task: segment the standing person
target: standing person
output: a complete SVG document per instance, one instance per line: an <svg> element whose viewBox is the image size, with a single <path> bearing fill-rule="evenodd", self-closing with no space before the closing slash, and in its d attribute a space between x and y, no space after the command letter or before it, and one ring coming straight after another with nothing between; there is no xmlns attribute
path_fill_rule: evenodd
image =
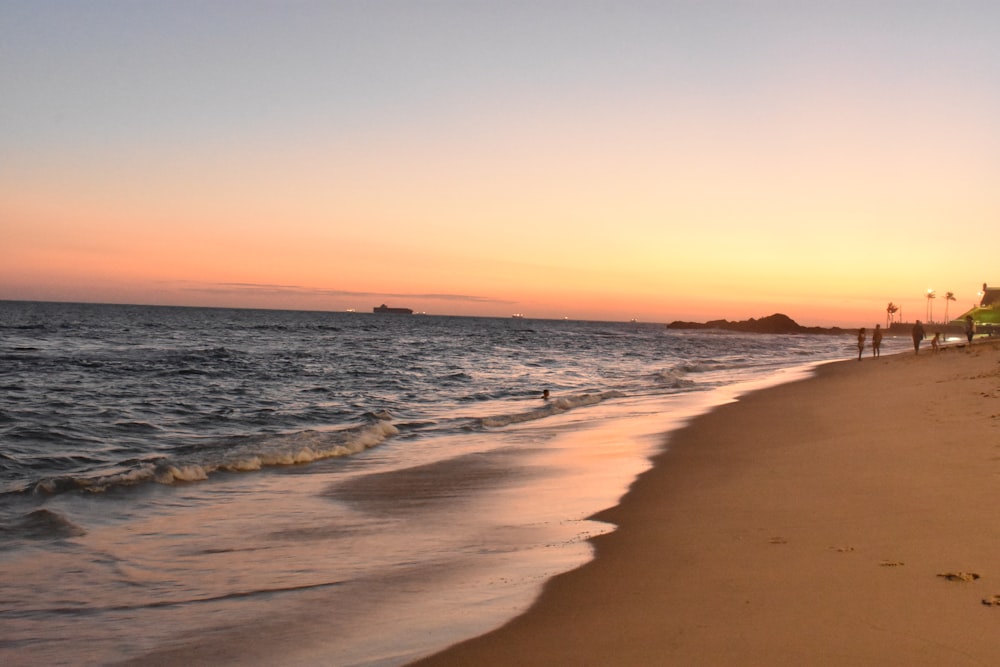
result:
<svg viewBox="0 0 1000 667"><path fill-rule="evenodd" d="M858 360L861 361L862 359L862 353L865 345L866 335L866 329L863 327L859 329L857 336L858 354Z"/></svg>
<svg viewBox="0 0 1000 667"><path fill-rule="evenodd" d="M969 345L972 342L975 330L973 318L970 314L965 317L965 332Z"/></svg>
<svg viewBox="0 0 1000 667"><path fill-rule="evenodd" d="M915 355L919 353L919 349L920 343L925 336L924 330L919 320L917 320L913 328L911 333L915 351Z"/></svg>
<svg viewBox="0 0 1000 667"><path fill-rule="evenodd" d="M880 346L883 335L880 324L876 324L876 326L873 332L872 341L873 357L880 357Z"/></svg>

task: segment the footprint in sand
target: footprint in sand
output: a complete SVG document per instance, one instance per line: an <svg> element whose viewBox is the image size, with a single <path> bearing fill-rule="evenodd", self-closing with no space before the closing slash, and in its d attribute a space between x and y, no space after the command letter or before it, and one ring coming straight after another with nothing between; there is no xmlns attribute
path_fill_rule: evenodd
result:
<svg viewBox="0 0 1000 667"><path fill-rule="evenodd" d="M885 567L892 567L903 566L904 564L903 562L899 561L882 560L878 565Z"/></svg>
<svg viewBox="0 0 1000 667"><path fill-rule="evenodd" d="M782 537L778 536L777 536L770 538L770 544L787 544L787 540Z"/></svg>
<svg viewBox="0 0 1000 667"><path fill-rule="evenodd" d="M830 549L836 551L840 553L846 553L855 551L855 548L851 546L831 546Z"/></svg>
<svg viewBox="0 0 1000 667"><path fill-rule="evenodd" d="M945 573L940 573L936 576L945 578L951 581L960 581L965 582L974 581L980 578L980 575L976 573L958 572L949 572Z"/></svg>
<svg viewBox="0 0 1000 667"><path fill-rule="evenodd" d="M982 599L982 604L989 606L1000 606L1000 594L996 594L986 598Z"/></svg>

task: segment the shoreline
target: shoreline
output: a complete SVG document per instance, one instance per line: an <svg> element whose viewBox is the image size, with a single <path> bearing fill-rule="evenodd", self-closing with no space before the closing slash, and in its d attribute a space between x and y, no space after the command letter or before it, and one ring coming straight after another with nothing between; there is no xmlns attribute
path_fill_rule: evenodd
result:
<svg viewBox="0 0 1000 667"><path fill-rule="evenodd" d="M984 604L1000 593L1000 534L992 529L1000 507L1000 451L996 440L1000 419L1000 343L988 340L916 355L905 353L823 364L808 378L754 391L694 419L676 432L618 505L592 517L617 525L616 531L594 538L595 558L579 568L551 579L530 609L495 631L460 643L410 665L607 664L990 664L994 660L1000 607Z"/></svg>

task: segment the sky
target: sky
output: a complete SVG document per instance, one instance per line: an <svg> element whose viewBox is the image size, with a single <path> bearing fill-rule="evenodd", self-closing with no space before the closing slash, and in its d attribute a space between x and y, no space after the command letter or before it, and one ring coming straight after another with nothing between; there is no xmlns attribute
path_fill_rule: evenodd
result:
<svg viewBox="0 0 1000 667"><path fill-rule="evenodd" d="M904 321L957 315L972 306L983 283L1000 283L1000 3L985 1L628 1L253 1L0 0L0 299L366 311L382 303L434 314L650 321L741 319L783 313L806 325L872 326L885 320L887 303L900 304Z"/></svg>

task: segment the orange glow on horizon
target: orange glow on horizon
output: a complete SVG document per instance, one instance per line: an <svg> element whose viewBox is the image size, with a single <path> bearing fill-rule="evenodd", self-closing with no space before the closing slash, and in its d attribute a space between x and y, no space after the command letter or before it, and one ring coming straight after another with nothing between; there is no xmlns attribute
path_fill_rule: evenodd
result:
<svg viewBox="0 0 1000 667"><path fill-rule="evenodd" d="M881 7L876 12L897 31L873 31L870 19L837 7L759 8L725 2L710 11L696 4L575 10L571 22L558 7L540 6L527 15L516 9L447 11L454 33L433 22L397 33L405 9L370 8L360 17L349 4L316 9L325 19L297 24L303 35L264 56L245 46L246 35L222 20L210 39L178 20L142 36L147 50L127 54L56 22L45 12L26 12L0 31L8 40L10 102L0 192L0 298L358 310L389 301L431 313L652 321L738 319L784 313L803 324L852 326L883 321L888 301L900 304L908 320L924 313L926 284L956 293L952 315L967 308L990 270L988 249L1000 246L1000 202L993 192L1000 175L995 123L1000 107L993 68L1000 51L985 22L943 6L916 13ZM288 18L255 6L242 17L268 34ZM97 7L80 18L93 29L118 19ZM104 77L95 54L118 57L120 77ZM177 42L187 44L206 71L173 58ZM649 27L688 28L668 39ZM20 39L31 33L53 40L40 46Z"/></svg>

